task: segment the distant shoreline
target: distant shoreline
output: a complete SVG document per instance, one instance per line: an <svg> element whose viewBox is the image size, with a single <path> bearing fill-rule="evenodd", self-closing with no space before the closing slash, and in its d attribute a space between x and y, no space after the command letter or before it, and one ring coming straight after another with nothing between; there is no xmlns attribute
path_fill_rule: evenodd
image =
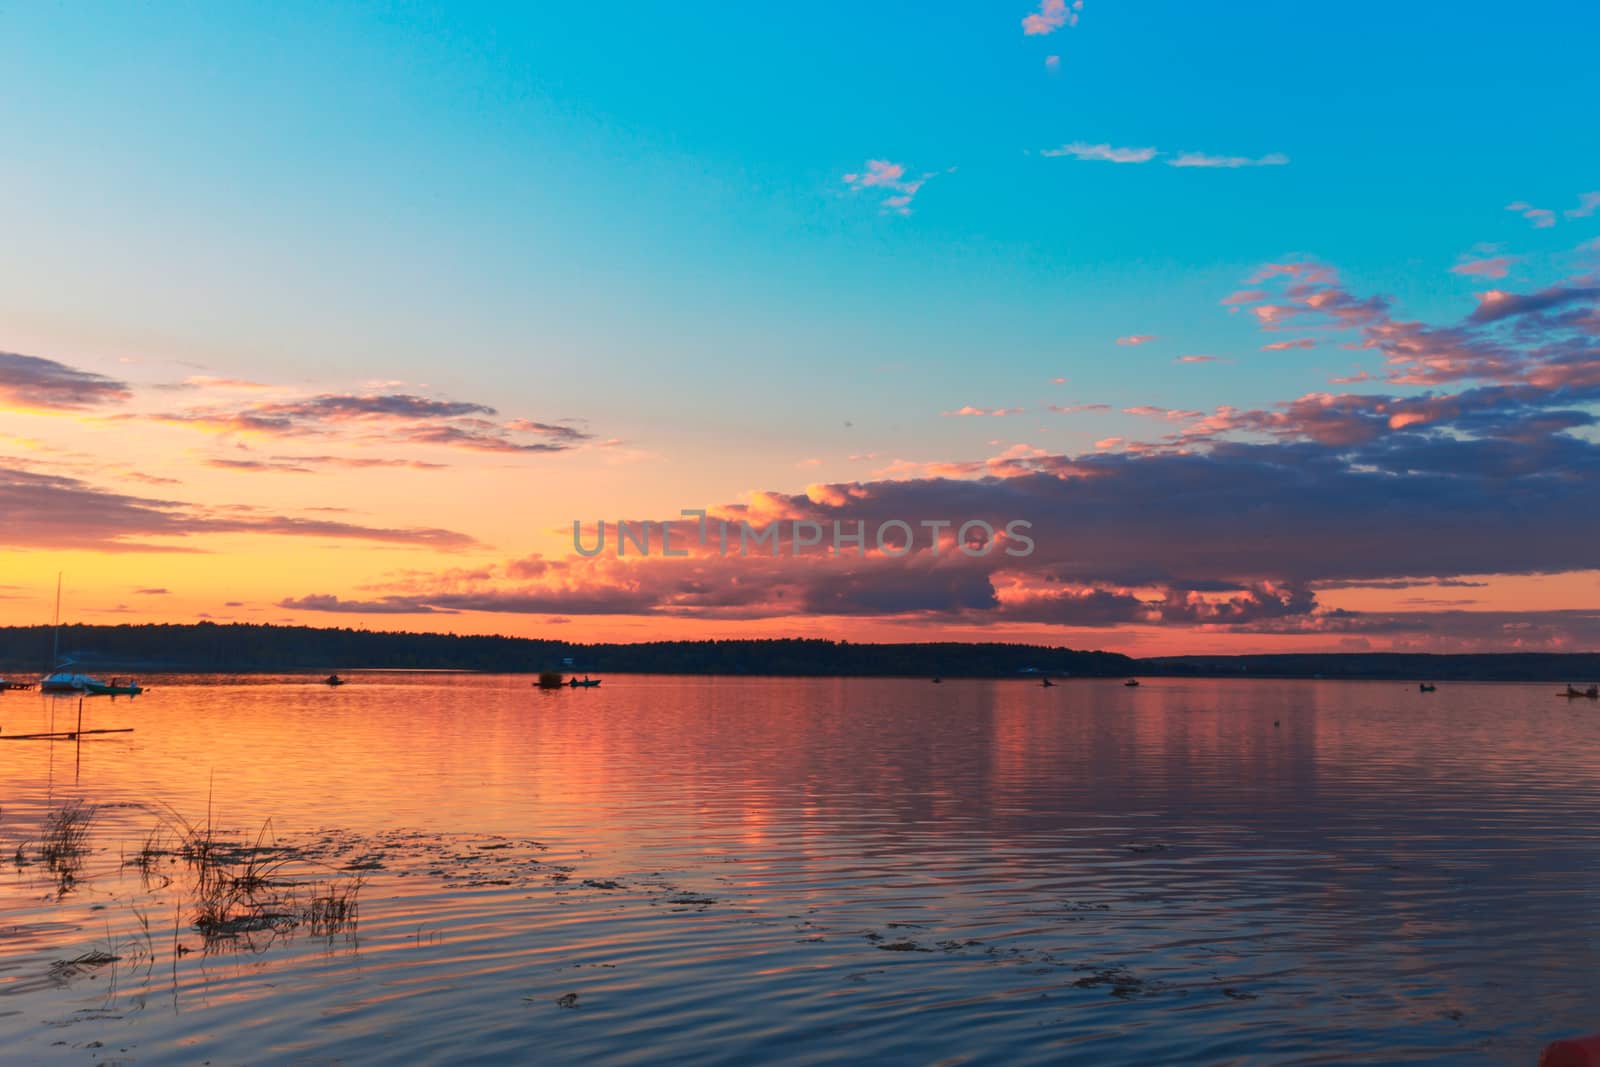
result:
<svg viewBox="0 0 1600 1067"><path fill-rule="evenodd" d="M1433 682L1490 681L1591 683L1600 679L1600 653L1304 653L1131 657L1118 653L1023 644L938 642L861 644L819 639L709 640L585 644L528 638L204 622L192 624L62 625L60 654L83 672L225 674L311 673L344 670L455 671L529 675L545 669L580 674L652 674L697 676L1003 678L1049 676L1053 678L1264 678ZM28 679L48 672L55 635L50 626L0 627L0 676Z"/></svg>

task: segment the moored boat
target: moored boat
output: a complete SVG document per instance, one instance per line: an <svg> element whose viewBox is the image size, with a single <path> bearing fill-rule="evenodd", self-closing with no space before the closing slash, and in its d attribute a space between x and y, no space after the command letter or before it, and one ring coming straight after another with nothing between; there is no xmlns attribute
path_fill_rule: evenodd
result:
<svg viewBox="0 0 1600 1067"><path fill-rule="evenodd" d="M39 684L39 690L44 693L88 693L90 685L103 686L109 684L90 676L63 670L57 670L43 678Z"/></svg>
<svg viewBox="0 0 1600 1067"><path fill-rule="evenodd" d="M136 696L143 692L143 687L130 680L125 682L121 679L114 679L109 683L100 682L89 678L85 683L83 691L89 695L106 695L115 696L119 695Z"/></svg>

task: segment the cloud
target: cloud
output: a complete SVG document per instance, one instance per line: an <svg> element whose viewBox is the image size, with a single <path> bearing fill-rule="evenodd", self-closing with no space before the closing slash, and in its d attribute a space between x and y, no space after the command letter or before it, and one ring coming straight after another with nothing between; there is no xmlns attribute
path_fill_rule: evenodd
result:
<svg viewBox="0 0 1600 1067"><path fill-rule="evenodd" d="M1044 64L1046 70L1052 73L1059 71L1061 63L1061 57L1058 55L1049 55L1045 57Z"/></svg>
<svg viewBox="0 0 1600 1067"><path fill-rule="evenodd" d="M247 380L223 378L203 375L195 375L185 378L181 384L182 388L225 390L256 391L273 388L266 384Z"/></svg>
<svg viewBox="0 0 1600 1067"><path fill-rule="evenodd" d="M1218 357L1207 355L1186 355L1175 358L1174 363L1195 364L1218 362Z"/></svg>
<svg viewBox="0 0 1600 1067"><path fill-rule="evenodd" d="M444 609L419 603L405 597L386 597L371 601L345 601L336 596L312 594L298 598L286 598L278 602L275 606L286 609L318 612L364 614L455 614Z"/></svg>
<svg viewBox="0 0 1600 1067"><path fill-rule="evenodd" d="M1123 408L1122 413L1130 415L1162 419L1168 421L1183 421L1203 417L1205 413L1200 411L1188 410L1168 409L1150 405L1141 405Z"/></svg>
<svg viewBox="0 0 1600 1067"><path fill-rule="evenodd" d="M1593 191L1580 194L1578 207L1566 210L1564 214L1567 219L1587 218L1595 214L1600 208L1600 191Z"/></svg>
<svg viewBox="0 0 1600 1067"><path fill-rule="evenodd" d="M843 174L843 181L854 191L874 190L889 193L880 203L882 213L909 216L914 198L929 179L938 176L936 172L925 173L915 178L908 178L905 165L884 160L868 160L863 171ZM953 166L946 173L954 172Z"/></svg>
<svg viewBox="0 0 1600 1067"><path fill-rule="evenodd" d="M1491 323L1509 318L1547 310L1575 303L1593 303L1600 298L1600 286L1565 287L1557 285L1534 293L1519 294L1493 290L1480 294L1479 304L1469 317L1469 321L1475 323Z"/></svg>
<svg viewBox="0 0 1600 1067"><path fill-rule="evenodd" d="M355 394L326 393L311 396L230 406L212 405L124 418L144 418L161 423L191 427L221 434L301 439L309 437L413 445L510 454L539 454L565 451L592 440L592 435L576 427L521 418L499 421L497 411L489 405L396 393ZM330 456L299 459L299 465L383 466L392 462L353 457L342 460ZM269 467L258 461L220 460L212 465L241 469L291 469L294 464Z"/></svg>
<svg viewBox="0 0 1600 1067"><path fill-rule="evenodd" d="M1041 150L1041 155L1050 158L1064 157L1068 156L1081 160L1110 162L1123 164L1150 162L1158 153L1154 147L1141 148L1117 147L1107 144L1090 144L1082 142L1074 142L1052 149Z"/></svg>
<svg viewBox="0 0 1600 1067"><path fill-rule="evenodd" d="M231 457L208 457L202 462L213 468L245 472L314 474L320 468L362 469L397 468L416 470L448 470L447 465L414 460L324 455L306 456L274 456L258 459Z"/></svg>
<svg viewBox="0 0 1600 1067"><path fill-rule="evenodd" d="M127 384L105 376L76 369L52 360L0 351L0 405L11 408L51 411L74 411L127 400L132 394Z"/></svg>
<svg viewBox="0 0 1600 1067"><path fill-rule="evenodd" d="M1549 228L1554 226L1556 222L1556 215L1552 210L1538 208L1524 201L1517 201L1507 205L1506 210L1517 212L1532 223L1535 228Z"/></svg>
<svg viewBox="0 0 1600 1067"><path fill-rule="evenodd" d="M1247 167L1281 166L1290 164L1290 158L1281 153L1272 153L1256 158L1233 156L1222 156L1196 152L1182 152L1173 158L1166 161L1169 166L1192 168L1212 168L1235 169Z"/></svg>
<svg viewBox="0 0 1600 1067"><path fill-rule="evenodd" d="M968 405L952 411L940 412L942 417L960 417L981 416L998 417L1018 415L1024 413L1025 409L1021 407L985 409Z"/></svg>
<svg viewBox="0 0 1600 1067"><path fill-rule="evenodd" d="M1261 346L1263 351L1281 351L1295 349L1309 349L1315 347L1317 343L1314 339L1308 338L1289 340L1269 343Z"/></svg>
<svg viewBox="0 0 1600 1067"><path fill-rule="evenodd" d="M1158 339L1158 335L1131 335L1122 337L1116 338L1116 344L1126 346L1136 346L1145 344L1154 341Z"/></svg>
<svg viewBox="0 0 1600 1067"><path fill-rule="evenodd" d="M0 467L0 546L18 549L82 549L106 552L193 552L205 550L192 542L195 537L223 534L306 537L453 550L475 547L477 540L465 534L437 528L381 528L317 519L254 513L247 509L224 506L203 507L176 501L137 497L101 489L81 480Z"/></svg>
<svg viewBox="0 0 1600 1067"><path fill-rule="evenodd" d="M875 527L893 518L913 525L982 518L999 531L1013 518L1029 521L1033 554L965 556L948 528L901 558L877 551L720 557L694 541L694 524L668 519L687 558L556 557L509 561L486 572L410 576L346 600L325 592L282 603L304 611L479 612L696 619L866 617L904 622L1164 627L1234 633L1344 637L1502 647L1555 647L1600 638L1600 613L1362 613L1324 606L1320 591L1372 583L1446 584L1486 575L1568 574L1600 570L1600 413L1600 333L1592 283L1580 277L1530 293L1500 293L1459 321L1425 322L1400 318L1390 298L1353 291L1333 267L1307 259L1266 264L1233 307L1247 308L1266 332L1294 328L1293 338L1374 351L1385 358L1391 391L1313 392L1256 408L1219 407L1209 413L1137 404L1122 411L1155 420L1156 441L1112 436L1077 454L1014 445L986 458L898 460L869 479L812 485L802 493L755 491L710 511L716 519ZM1102 404L1047 407L1063 414L1109 410ZM1015 409L962 408L970 416Z"/></svg>
<svg viewBox="0 0 1600 1067"><path fill-rule="evenodd" d="M1056 148L1041 150L1040 154L1046 158L1069 157L1089 161L1101 161L1125 164L1148 163L1163 154L1156 147L1118 147L1105 143L1072 142ZM1289 157L1280 153L1273 153L1257 158L1218 155L1185 151L1165 160L1168 166L1183 168L1209 168L1236 169L1248 167L1281 166L1290 164Z"/></svg>
<svg viewBox="0 0 1600 1067"><path fill-rule="evenodd" d="M141 588L133 591L135 595L147 595L156 596L169 594L169 590L165 588Z"/></svg>
<svg viewBox="0 0 1600 1067"><path fill-rule="evenodd" d="M1521 257L1506 255L1491 257L1468 259L1451 268L1451 272L1462 275L1495 279L1507 277L1511 267Z"/></svg>
<svg viewBox="0 0 1600 1067"><path fill-rule="evenodd" d="M1083 6L1083 0L1074 0L1070 5L1064 0L1040 0L1037 11L1020 20L1025 36L1039 36L1048 35L1068 26L1074 27L1078 24Z"/></svg>
<svg viewBox="0 0 1600 1067"><path fill-rule="evenodd" d="M898 188L906 172L905 165L884 160L868 160L865 169L858 173L848 173L843 176L845 183L856 189L875 188Z"/></svg>
<svg viewBox="0 0 1600 1067"><path fill-rule="evenodd" d="M1053 412L1065 414L1070 414L1092 412L1108 412L1112 410L1110 405L1102 403L1091 403L1066 406L1052 404L1048 405L1048 409Z"/></svg>

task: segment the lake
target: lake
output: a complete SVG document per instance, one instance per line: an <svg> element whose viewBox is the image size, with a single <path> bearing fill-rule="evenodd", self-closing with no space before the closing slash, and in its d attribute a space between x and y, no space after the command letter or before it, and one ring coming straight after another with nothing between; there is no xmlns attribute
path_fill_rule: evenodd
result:
<svg viewBox="0 0 1600 1067"><path fill-rule="evenodd" d="M84 729L135 726L134 733L0 744L0 1041L13 1063L843 1063L1407 1063L1531 1065L1547 1040L1600 1029L1600 708L1554 698L1555 684L1446 684L1430 695L1394 682L1072 680L1047 690L1029 682L608 676L600 689L539 692L527 676L367 673L334 690L305 677L151 677L141 698L84 701ZM74 728L79 699L0 695L3 733Z"/></svg>

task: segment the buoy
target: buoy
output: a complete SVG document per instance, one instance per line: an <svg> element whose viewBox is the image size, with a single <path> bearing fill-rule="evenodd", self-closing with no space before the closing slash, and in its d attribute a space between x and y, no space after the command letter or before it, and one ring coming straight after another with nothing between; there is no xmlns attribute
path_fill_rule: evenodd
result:
<svg viewBox="0 0 1600 1067"><path fill-rule="evenodd" d="M1539 1067L1600 1067L1600 1034L1585 1037L1555 1041L1545 1048L1538 1061Z"/></svg>

